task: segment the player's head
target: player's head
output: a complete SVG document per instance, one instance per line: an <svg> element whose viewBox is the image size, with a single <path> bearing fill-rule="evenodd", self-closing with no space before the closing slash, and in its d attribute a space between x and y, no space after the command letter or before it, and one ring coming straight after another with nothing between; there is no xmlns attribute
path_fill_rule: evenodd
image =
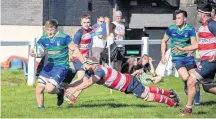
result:
<svg viewBox="0 0 216 119"><path fill-rule="evenodd" d="M140 64L144 65L148 63L149 63L149 56L145 54L140 58L140 61L139 59L138 64Z"/></svg>
<svg viewBox="0 0 216 119"><path fill-rule="evenodd" d="M175 21L177 26L182 26L186 23L187 17L187 12L184 10L179 10L181 9L175 11L175 19L176 17Z"/></svg>
<svg viewBox="0 0 216 119"><path fill-rule="evenodd" d="M97 19L97 24L101 24L104 23L104 17L103 16L99 16Z"/></svg>
<svg viewBox="0 0 216 119"><path fill-rule="evenodd" d="M99 64L99 61L94 57L88 57L84 63L83 64L84 69L90 71L94 71Z"/></svg>
<svg viewBox="0 0 216 119"><path fill-rule="evenodd" d="M204 23L211 17L212 7L210 4L201 4L198 6L198 10L197 19L200 23Z"/></svg>
<svg viewBox="0 0 216 119"><path fill-rule="evenodd" d="M115 16L115 20L116 22L120 22L122 17L122 12L120 11L116 11Z"/></svg>
<svg viewBox="0 0 216 119"><path fill-rule="evenodd" d="M80 22L81 20L81 25L83 29L88 30L89 29L91 24L90 15L83 15L82 17L81 15Z"/></svg>
<svg viewBox="0 0 216 119"><path fill-rule="evenodd" d="M49 38L53 38L57 32L58 23L57 20L53 19L46 21L45 26L45 30Z"/></svg>

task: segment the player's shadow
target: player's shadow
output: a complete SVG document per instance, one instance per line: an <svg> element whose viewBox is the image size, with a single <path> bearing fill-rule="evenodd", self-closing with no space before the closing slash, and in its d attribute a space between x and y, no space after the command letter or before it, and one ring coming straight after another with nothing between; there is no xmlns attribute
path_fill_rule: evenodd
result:
<svg viewBox="0 0 216 119"><path fill-rule="evenodd" d="M154 107L156 107L151 105L137 104L121 104L111 103L107 103L105 104L88 104L74 105L68 106L68 108L79 108L84 107L88 108L101 107L110 106L108 107L114 108L129 107L136 107L143 108Z"/></svg>
<svg viewBox="0 0 216 119"><path fill-rule="evenodd" d="M193 112L194 115L203 115L208 113L206 112L201 111L197 112Z"/></svg>
<svg viewBox="0 0 216 119"><path fill-rule="evenodd" d="M216 101L208 101L206 102L201 102L200 105L204 106L208 106L216 104Z"/></svg>

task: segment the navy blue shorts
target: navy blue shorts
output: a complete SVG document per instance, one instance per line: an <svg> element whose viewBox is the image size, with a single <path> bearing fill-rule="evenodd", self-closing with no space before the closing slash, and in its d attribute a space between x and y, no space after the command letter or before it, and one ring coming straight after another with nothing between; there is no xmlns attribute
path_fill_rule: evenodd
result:
<svg viewBox="0 0 216 119"><path fill-rule="evenodd" d="M185 57L180 59L176 59L174 60L173 58L172 62L174 63L177 70L181 68L181 67L185 67L188 71L192 69L197 68L195 60L193 56L187 56L189 57Z"/></svg>
<svg viewBox="0 0 216 119"><path fill-rule="evenodd" d="M131 76L131 80L129 85L128 86L125 92L127 94L131 94L135 95L135 96L140 98L142 94L145 90L145 88L140 81L133 76Z"/></svg>
<svg viewBox="0 0 216 119"><path fill-rule="evenodd" d="M206 84L213 83L216 72L216 62L210 62L207 60L203 60L205 61L201 61L199 66L196 70L196 71L198 74L198 76L196 77L198 81L202 83L202 84Z"/></svg>
<svg viewBox="0 0 216 119"><path fill-rule="evenodd" d="M68 68L60 66L53 66L52 64L48 64L44 67L43 68L39 75L40 78L39 82L44 83L50 82L51 83L55 86L57 86L63 81L67 74L68 70ZM47 79L44 79L45 78Z"/></svg>
<svg viewBox="0 0 216 119"><path fill-rule="evenodd" d="M76 76L76 72L72 71L74 70L70 68L69 67L67 75L63 81L65 83L66 83L70 84L75 76Z"/></svg>

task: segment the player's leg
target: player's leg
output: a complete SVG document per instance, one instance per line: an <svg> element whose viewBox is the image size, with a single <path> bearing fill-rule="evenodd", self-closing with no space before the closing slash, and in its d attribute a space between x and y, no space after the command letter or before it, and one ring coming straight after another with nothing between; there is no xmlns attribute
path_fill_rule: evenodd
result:
<svg viewBox="0 0 216 119"><path fill-rule="evenodd" d="M71 104L75 103L75 102L81 93L83 91L81 90L77 91L73 94L73 95L70 100ZM76 83L80 82L83 77L84 77L85 73L85 71L83 70L81 70L77 72L78 76L78 78L77 82L74 83L75 86L76 84Z"/></svg>
<svg viewBox="0 0 216 119"><path fill-rule="evenodd" d="M127 93L131 93L133 94L137 97L150 102L158 102L162 103L167 104L171 107L174 107L176 104L177 103L172 100L168 98L164 97L160 94L154 93L152 93L148 90L149 88L146 89L139 80L138 80L134 77L132 76L130 83L125 92L127 95Z"/></svg>
<svg viewBox="0 0 216 119"><path fill-rule="evenodd" d="M187 57L184 64L185 64L186 67L189 73L189 74L193 74L195 71L195 70L197 67L194 57ZM200 90L199 86L200 88L198 81L196 84L196 89L195 100L194 104L197 105L201 104L200 103Z"/></svg>
<svg viewBox="0 0 216 119"><path fill-rule="evenodd" d="M196 85L197 81L203 84L212 84L212 83L214 79L214 75L211 75L214 73L215 75L216 69L216 63L211 63L207 60L203 61L201 61L200 65L196 70L195 72L190 74L190 79L189 77L187 85L188 87L188 97L187 104L185 108L181 113L183 115L187 115L192 113L192 107L194 99L194 97L196 93ZM214 91L214 87L213 86L213 90L210 91ZM206 90L209 91L209 89Z"/></svg>
<svg viewBox="0 0 216 119"><path fill-rule="evenodd" d="M173 89L168 90L170 91L157 87L158 86L147 86L145 87L149 92L163 95L169 98L177 98L177 95Z"/></svg>
<svg viewBox="0 0 216 119"><path fill-rule="evenodd" d="M176 68L178 72L178 73L182 79L182 80L184 83L184 90L187 95L187 79L189 78L189 74L187 70L183 61L185 60L177 60L172 62L174 63Z"/></svg>
<svg viewBox="0 0 216 119"><path fill-rule="evenodd" d="M77 75L77 80L71 84L70 83L70 87L73 86L77 85L77 83L78 85L80 81L82 81L83 76L84 78L85 72L83 68L82 63L78 60L76 60L73 62L74 66L74 67L77 72L76 71ZM65 95L64 98L69 104L71 104L75 103L75 102L80 94L81 94L82 90L80 90L76 92L71 96L69 96Z"/></svg>
<svg viewBox="0 0 216 119"><path fill-rule="evenodd" d="M40 80L42 79L38 79L39 82L36 87L36 99L38 107L38 109L43 109L44 107L44 91L46 83L46 82Z"/></svg>
<svg viewBox="0 0 216 119"><path fill-rule="evenodd" d="M47 79L51 76L49 76L49 71L52 69L48 66L45 66L45 68L44 66L40 72L38 79L38 83L36 87L36 99L38 107L38 109L43 109L44 107L44 93L45 87L47 83Z"/></svg>
<svg viewBox="0 0 216 119"><path fill-rule="evenodd" d="M64 99L63 100L64 94L64 90L63 88L59 86L62 82L66 76L68 71L68 69L63 67L55 66L57 67L53 67L51 72L50 73L51 76L49 76L53 78L49 78L47 82L48 82L45 88L48 93L51 94L56 94L58 95L57 98L58 99L57 104L59 106L62 104Z"/></svg>

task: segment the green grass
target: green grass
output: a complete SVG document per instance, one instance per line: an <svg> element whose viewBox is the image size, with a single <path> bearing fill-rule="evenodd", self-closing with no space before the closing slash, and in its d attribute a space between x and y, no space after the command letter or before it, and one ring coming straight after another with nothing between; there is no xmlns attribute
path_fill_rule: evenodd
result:
<svg viewBox="0 0 216 119"><path fill-rule="evenodd" d="M115 91L111 95L109 89L102 86L95 85L90 88L85 90L77 101L73 106L69 106L66 102L61 107L57 107L56 102L56 95L45 94L45 110L38 110L37 107L35 97L35 86L29 87L25 85L25 78L22 71L12 71L6 70L2 71L1 106L1 117L4 118L106 118L157 118L168 118L172 117L183 118L179 114L180 109L183 109L186 102L186 96L183 91L183 84L180 79L172 77L165 78L164 82L158 84L156 85L166 89L173 88L179 94L181 101L180 106L176 108L170 108L166 105L157 103L150 103L136 98L136 97ZM185 116L191 118L211 118L216 117L216 97L213 95L204 93L202 89L201 96L201 106L194 106L193 110L194 114L190 116ZM15 83L20 85L9 85Z"/></svg>

